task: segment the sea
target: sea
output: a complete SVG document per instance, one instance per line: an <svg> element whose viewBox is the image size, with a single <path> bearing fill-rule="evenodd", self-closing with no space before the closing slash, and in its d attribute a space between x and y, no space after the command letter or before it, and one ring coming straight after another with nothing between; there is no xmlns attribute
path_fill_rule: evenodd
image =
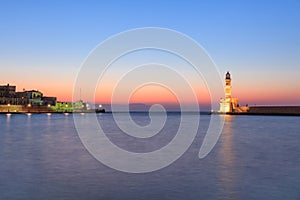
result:
<svg viewBox="0 0 300 200"><path fill-rule="evenodd" d="M76 200L112 200L116 199L131 200L168 200L233 199L292 200L300 199L300 117L278 116L216 116L226 120L222 132L215 145L207 156L199 159L199 151L206 135L211 118L208 114L193 113L192 115L199 115L199 126L195 137L184 153L176 160L163 168L143 173L131 173L112 168L98 160L88 151L80 138L74 122L74 115L56 114L34 114L30 115L22 114L0 115L0 200L9 200L26 199L31 200L49 199ZM146 138L136 138L124 133L115 121L114 115L124 115L120 113L110 113L96 114L96 118L111 142L128 151L143 153L154 151L163 147L169 143L175 138L181 119L192 113L180 113L173 112L167 114L164 126L156 135ZM151 119L148 112L136 112L130 114L132 120L141 127L146 126L150 123ZM87 121L95 115L83 114L78 116ZM160 157L156 162L162 162Z"/></svg>

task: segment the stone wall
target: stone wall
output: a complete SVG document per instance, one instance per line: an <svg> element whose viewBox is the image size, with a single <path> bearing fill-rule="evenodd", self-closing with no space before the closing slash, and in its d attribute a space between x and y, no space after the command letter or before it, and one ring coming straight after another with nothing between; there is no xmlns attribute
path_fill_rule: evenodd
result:
<svg viewBox="0 0 300 200"><path fill-rule="evenodd" d="M45 106L33 106L29 107L20 105L9 105L11 106L5 105L0 105L0 113L28 113L26 112L35 113L43 113L54 112L54 111L51 107Z"/></svg>
<svg viewBox="0 0 300 200"><path fill-rule="evenodd" d="M254 107L249 107L249 113L262 114L274 114L291 115L300 115L300 106L252 106Z"/></svg>
<svg viewBox="0 0 300 200"><path fill-rule="evenodd" d="M5 105L0 105L0 112L25 112L25 111L22 105L9 105L11 106Z"/></svg>

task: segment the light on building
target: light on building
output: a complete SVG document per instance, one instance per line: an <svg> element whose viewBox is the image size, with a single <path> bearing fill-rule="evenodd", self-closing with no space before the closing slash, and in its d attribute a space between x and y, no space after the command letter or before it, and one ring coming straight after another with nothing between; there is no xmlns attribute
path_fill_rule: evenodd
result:
<svg viewBox="0 0 300 200"><path fill-rule="evenodd" d="M50 107L52 105L49 104L46 106Z"/></svg>
<svg viewBox="0 0 300 200"><path fill-rule="evenodd" d="M31 107L31 104L28 104L27 107Z"/></svg>
<svg viewBox="0 0 300 200"><path fill-rule="evenodd" d="M6 105L9 107L12 105L8 104Z"/></svg>

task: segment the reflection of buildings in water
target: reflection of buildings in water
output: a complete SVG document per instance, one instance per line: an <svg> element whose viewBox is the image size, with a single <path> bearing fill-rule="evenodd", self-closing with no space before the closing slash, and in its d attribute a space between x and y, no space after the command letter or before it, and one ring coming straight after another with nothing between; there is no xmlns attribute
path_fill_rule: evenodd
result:
<svg viewBox="0 0 300 200"><path fill-rule="evenodd" d="M233 126L233 122L232 120L233 116L227 115L223 117L225 117L225 123L221 137L221 145L219 154L220 158L220 182L222 190L222 196L223 196L230 199L238 199L236 196L237 179L236 168L236 161L234 151L234 132L232 128Z"/></svg>
<svg viewBox="0 0 300 200"><path fill-rule="evenodd" d="M11 114L9 113L7 113L6 116L7 117L6 120L7 124L6 122L7 126L11 120Z"/></svg>

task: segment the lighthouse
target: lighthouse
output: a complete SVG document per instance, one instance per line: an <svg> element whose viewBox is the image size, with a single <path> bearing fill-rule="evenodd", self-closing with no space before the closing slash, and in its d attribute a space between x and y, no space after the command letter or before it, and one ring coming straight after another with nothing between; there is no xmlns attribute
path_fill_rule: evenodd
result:
<svg viewBox="0 0 300 200"><path fill-rule="evenodd" d="M227 72L225 78L225 99L226 103L231 103L231 76L229 72Z"/></svg>
<svg viewBox="0 0 300 200"><path fill-rule="evenodd" d="M232 98L231 95L231 75L228 70L225 76L225 99L221 98L220 103L220 108L219 112L224 113L233 112L237 109L238 105L238 99L236 98Z"/></svg>

